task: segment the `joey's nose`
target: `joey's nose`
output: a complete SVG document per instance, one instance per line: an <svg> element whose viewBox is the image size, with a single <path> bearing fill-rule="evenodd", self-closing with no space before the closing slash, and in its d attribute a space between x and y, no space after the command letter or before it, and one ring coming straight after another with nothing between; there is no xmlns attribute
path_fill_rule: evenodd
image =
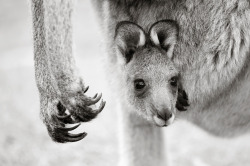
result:
<svg viewBox="0 0 250 166"><path fill-rule="evenodd" d="M163 120L168 121L173 115L170 111L166 110L162 109L164 110L157 111L157 117Z"/></svg>
<svg viewBox="0 0 250 166"><path fill-rule="evenodd" d="M158 111L158 110L154 113L156 113L153 117L153 119L156 125L162 127L170 125L172 123L173 123L175 117L173 113L168 110L162 110Z"/></svg>

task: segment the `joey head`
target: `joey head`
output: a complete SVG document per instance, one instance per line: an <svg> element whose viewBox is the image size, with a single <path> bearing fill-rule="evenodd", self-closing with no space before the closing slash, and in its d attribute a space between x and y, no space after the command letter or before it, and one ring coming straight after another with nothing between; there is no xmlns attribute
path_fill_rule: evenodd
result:
<svg viewBox="0 0 250 166"><path fill-rule="evenodd" d="M168 20L164 20L154 23L147 34L139 25L134 23L125 21L117 24L115 37L118 57L123 81L124 94L129 104L133 106L138 113L154 124L161 127L171 124L175 118L177 109L181 111L185 111L188 104L187 100L188 100L187 96L181 85L181 76L178 70L172 61L173 55L173 50L178 38L178 27L175 22Z"/></svg>

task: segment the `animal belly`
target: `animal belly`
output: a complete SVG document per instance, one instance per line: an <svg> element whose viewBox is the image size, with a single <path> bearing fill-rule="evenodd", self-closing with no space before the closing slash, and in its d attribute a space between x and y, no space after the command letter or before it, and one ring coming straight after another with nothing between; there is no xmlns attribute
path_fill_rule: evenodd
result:
<svg viewBox="0 0 250 166"><path fill-rule="evenodd" d="M212 101L208 106L204 107L191 106L187 112L183 112L179 113L181 117L190 121L213 134L220 136L227 137L237 136L246 133L250 131L250 78L247 76L250 74L246 74L244 78L238 80L235 84L231 89Z"/></svg>

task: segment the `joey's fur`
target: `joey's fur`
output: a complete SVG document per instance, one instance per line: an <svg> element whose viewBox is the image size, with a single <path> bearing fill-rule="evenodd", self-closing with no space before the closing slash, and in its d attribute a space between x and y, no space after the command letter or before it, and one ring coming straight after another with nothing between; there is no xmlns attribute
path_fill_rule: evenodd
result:
<svg viewBox="0 0 250 166"><path fill-rule="evenodd" d="M176 70L180 74L181 90L185 90L188 96L190 106L187 111L183 112L176 111L175 116L191 121L211 133L222 136L235 136L248 132L250 128L250 91L249 87L250 77L249 55L250 37L250 0L209 0L203 1L193 0L93 0L106 40L108 54L107 59L109 75L116 83L120 104L120 121L122 134L121 141L122 164L131 166L150 165L164 165L165 156L162 149L161 129L153 127L152 120L148 122L135 115L135 108L142 113L149 100L144 100L145 104L141 104L135 96L125 97L135 93L130 90L132 86L124 86L131 78L129 72L144 71L138 74L152 81L154 87L160 87L164 89L151 89L150 93L157 93L153 90L158 91L161 97L155 103L162 102L162 93L170 96L169 89L165 84L170 77L168 66L172 64ZM42 116L53 139L59 142L77 141L84 137L85 133L73 136L68 133L68 129L64 128L65 123L74 123L91 120L101 111L105 103L101 103L101 108L93 111L89 106L100 100L100 96L89 98L84 93L86 87L77 74L72 53L71 26L71 16L73 0L58 1L42 0L32 0L33 8L36 78L40 94ZM127 40L118 40L116 33L117 24L123 21L128 21L132 22L140 27L130 36L139 36L137 41L133 39L129 41L136 41L136 50L133 56L138 55L135 59L124 58L125 52L120 52L125 48L119 43ZM171 20L177 23L178 28L178 41L173 38L165 37L163 47L159 33L150 33L152 25L161 20ZM141 65L144 64L152 70L147 70ZM154 44L156 45L146 45L149 40ZM173 100L177 100L177 95L172 95ZM157 48L157 39L159 39L160 47ZM64 114L67 108L71 114ZM143 32L145 36L145 40L140 36ZM158 75L160 81L156 84ZM165 30L168 35L171 31ZM150 120L150 115L145 117Z"/></svg>
<svg viewBox="0 0 250 166"><path fill-rule="evenodd" d="M173 122L176 112L176 106L178 108L188 106L187 101L182 97L184 92L179 81L180 74L178 69L175 66L172 60L172 55L174 47L178 39L178 27L174 21L170 20L162 20L153 24L149 30L149 32L145 32L140 26L128 21L119 22L116 27L115 42L117 46L116 53L119 64L118 70L121 74L121 83L125 93L122 95L135 110L146 119L159 126L166 126ZM181 106L177 106L177 97L178 99L178 104Z"/></svg>
<svg viewBox="0 0 250 166"><path fill-rule="evenodd" d="M249 71L248 65L249 57L250 17L249 19L250 10L249 1L245 0L235 0L227 1L223 0L217 1L211 0L202 2L193 0L188 0L176 1L161 1L157 2L147 1L126 1L125 5L121 2L114 3L105 1L104 5L106 9L105 13L107 20L108 39L112 37L114 32L115 26L119 20L132 20L142 27L146 32L155 21L166 19L174 20L178 23L179 29L179 40L175 47L173 54L173 60L176 66L180 69L182 86L186 91L189 97L190 107L188 111L177 115L190 120L207 130L217 135L230 136L248 131L249 127L250 111L248 111L250 106L247 101L249 93L247 88ZM109 46L111 54L109 58L115 61L116 55L112 55L113 45L112 41ZM114 69L117 66L113 65Z"/></svg>

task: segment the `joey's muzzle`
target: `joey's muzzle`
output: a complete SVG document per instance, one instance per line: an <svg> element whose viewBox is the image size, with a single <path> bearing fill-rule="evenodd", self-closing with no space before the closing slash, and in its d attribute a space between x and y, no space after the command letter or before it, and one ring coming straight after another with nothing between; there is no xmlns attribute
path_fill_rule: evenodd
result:
<svg viewBox="0 0 250 166"><path fill-rule="evenodd" d="M167 109L162 109L160 110L154 110L155 114L154 113L153 119L156 125L162 127L170 125L173 121L175 117L174 113L173 113Z"/></svg>
<svg viewBox="0 0 250 166"><path fill-rule="evenodd" d="M175 105L174 95L168 90L163 88L159 88L157 91L156 89L152 99L151 108L153 115L153 121L154 121L156 125L161 127L170 125L173 121L175 117Z"/></svg>

